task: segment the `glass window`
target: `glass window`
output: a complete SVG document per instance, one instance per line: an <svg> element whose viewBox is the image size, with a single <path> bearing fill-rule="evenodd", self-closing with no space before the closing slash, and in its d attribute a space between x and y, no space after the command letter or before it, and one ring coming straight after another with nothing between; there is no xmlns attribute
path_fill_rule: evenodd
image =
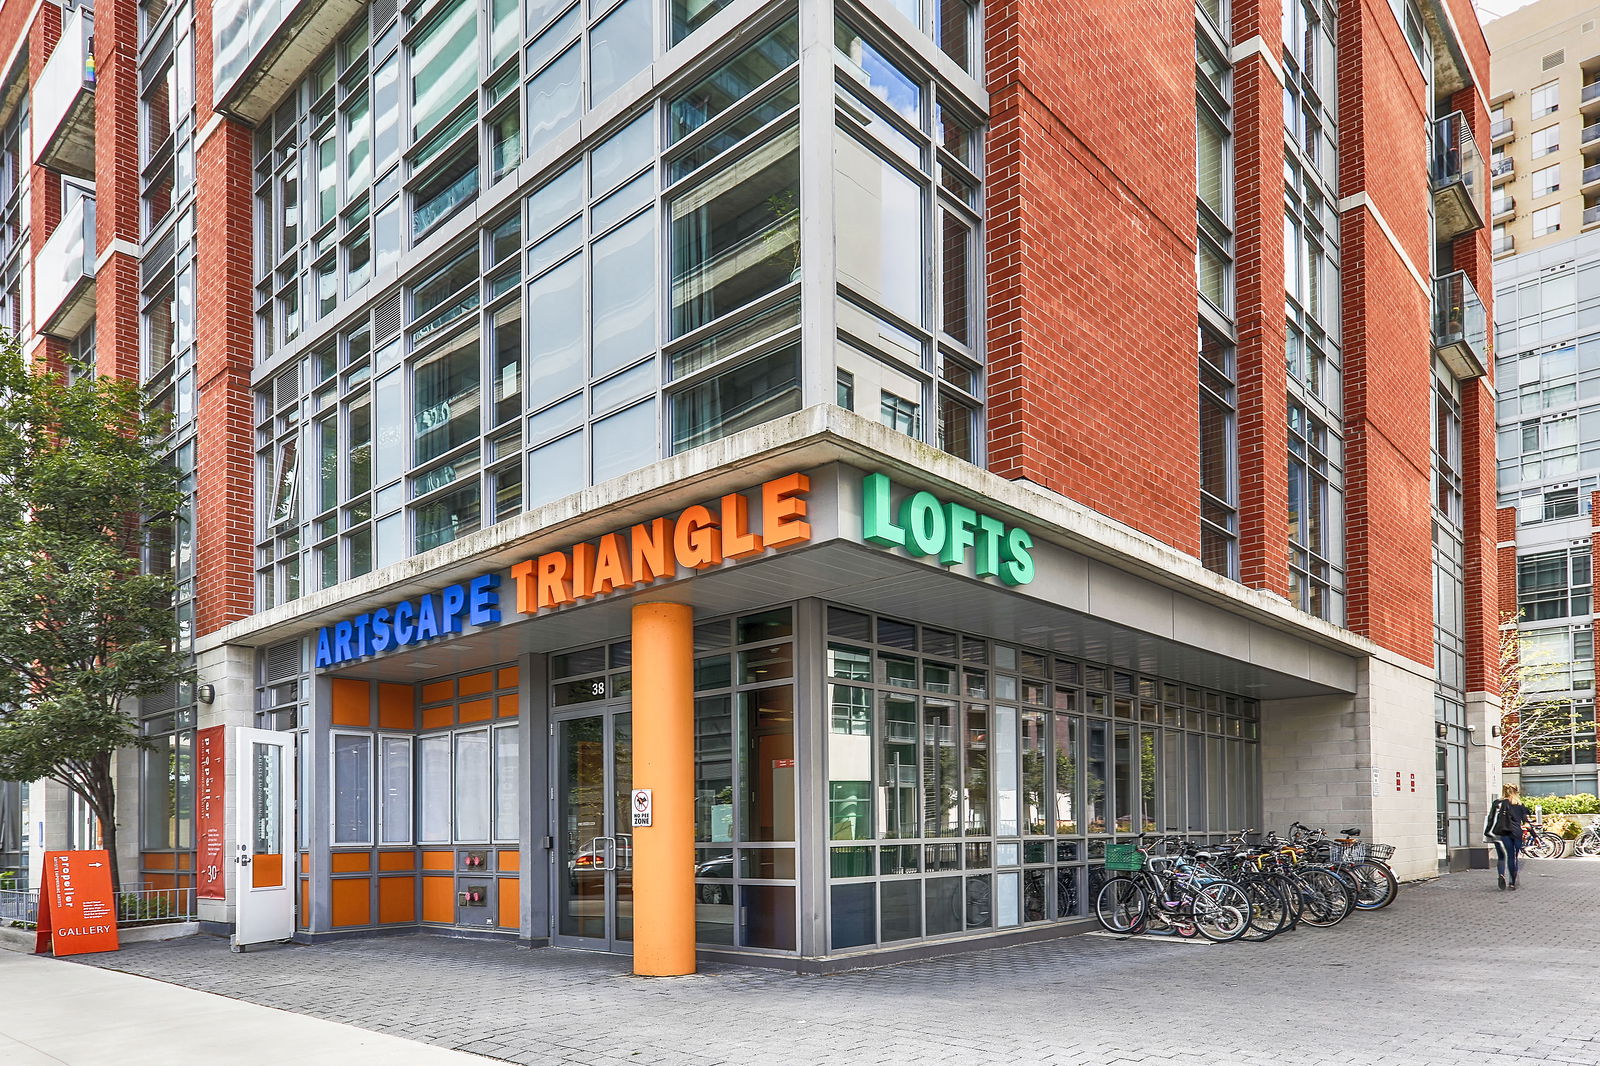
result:
<svg viewBox="0 0 1600 1066"><path fill-rule="evenodd" d="M455 733L453 790L454 794L454 836L457 841L481 841L490 839L490 755L489 734L486 729Z"/></svg>
<svg viewBox="0 0 1600 1066"><path fill-rule="evenodd" d="M677 453L800 409L798 344L787 346L715 375L680 392L672 400L672 452Z"/></svg>
<svg viewBox="0 0 1600 1066"><path fill-rule="evenodd" d="M740 693L741 717L740 723L741 775L744 785L741 797L740 838L746 841L793 841L795 837L795 802L794 707L793 688L784 686Z"/></svg>
<svg viewBox="0 0 1600 1066"><path fill-rule="evenodd" d="M450 842L451 836L451 737L447 734L418 737L416 742L418 767L418 795L420 801L417 808L418 843Z"/></svg>
<svg viewBox="0 0 1600 1066"><path fill-rule="evenodd" d="M371 844L373 749L373 739L370 735L334 733L332 738L333 750L333 805L334 809L333 844Z"/></svg>
<svg viewBox="0 0 1600 1066"><path fill-rule="evenodd" d="M836 178L835 199L835 226L840 278L848 286L907 321L921 325L924 319L923 282L926 244L923 215L923 190L917 182L852 136L838 136L835 141Z"/></svg>
<svg viewBox="0 0 1600 1066"><path fill-rule="evenodd" d="M417 363L414 371L413 400L416 463L422 464L478 437L480 432L479 401L479 359L477 339L475 333L463 333Z"/></svg>
<svg viewBox="0 0 1600 1066"><path fill-rule="evenodd" d="M1533 171L1531 176L1532 188L1532 195L1536 198L1551 194L1559 190L1561 186L1560 175L1561 167L1559 163Z"/></svg>
<svg viewBox="0 0 1600 1066"><path fill-rule="evenodd" d="M797 22L791 18L668 104L668 143L674 143L732 106L798 60Z"/></svg>
<svg viewBox="0 0 1600 1066"><path fill-rule="evenodd" d="M655 228L653 214L647 211L594 243L592 251L593 272L592 285L593 319L592 377L603 377L656 349Z"/></svg>
<svg viewBox="0 0 1600 1066"><path fill-rule="evenodd" d="M478 76L477 27L477 5L469 0L448 0L414 38L410 65L412 88L411 105L413 139L418 139L433 127L475 88Z"/></svg>
<svg viewBox="0 0 1600 1066"><path fill-rule="evenodd" d="M494 772L495 788L494 811L494 838L498 840L516 840L519 836L518 799L520 776L520 756L517 730L514 726L494 729Z"/></svg>
<svg viewBox="0 0 1600 1066"><path fill-rule="evenodd" d="M652 399L596 422L593 428L593 480L597 483L623 474L653 462L658 457L656 403Z"/></svg>
<svg viewBox="0 0 1600 1066"><path fill-rule="evenodd" d="M857 31L840 20L836 25L836 47L839 60L847 72L854 77L907 122L917 127L921 126L921 88L917 82L886 57Z"/></svg>
<svg viewBox="0 0 1600 1066"><path fill-rule="evenodd" d="M867 689L845 685L832 685L831 691L830 729L828 751L830 840L872 840L873 832L871 783L872 749L872 692Z"/></svg>
<svg viewBox="0 0 1600 1066"><path fill-rule="evenodd" d="M1559 138L1560 128L1558 124L1549 126L1534 132L1531 137L1531 154L1534 159L1559 151Z"/></svg>
<svg viewBox="0 0 1600 1066"><path fill-rule="evenodd" d="M593 27L589 34L590 57L591 106L597 105L650 63L652 50L651 5L648 0L627 0Z"/></svg>
<svg viewBox="0 0 1600 1066"><path fill-rule="evenodd" d="M1555 112L1559 109L1559 81L1550 81L1532 89L1530 96L1530 116L1536 119Z"/></svg>
<svg viewBox="0 0 1600 1066"><path fill-rule="evenodd" d="M798 131L791 128L735 161L671 202L671 247L673 335L678 337L732 310L796 280L800 271L799 178Z"/></svg>
<svg viewBox="0 0 1600 1066"><path fill-rule="evenodd" d="M585 379L583 361L584 308L583 291L583 258L578 255L533 281L529 293L529 335L530 345L529 394L542 400L567 395L581 387Z"/></svg>
<svg viewBox="0 0 1600 1066"><path fill-rule="evenodd" d="M412 842L412 743L409 737L380 737L380 781L381 795L380 818L380 844L408 844Z"/></svg>
<svg viewBox="0 0 1600 1066"><path fill-rule="evenodd" d="M575 43L529 81L527 108L529 119L528 143L530 152L540 147L552 136L568 127L576 119L581 107L581 52Z"/></svg>

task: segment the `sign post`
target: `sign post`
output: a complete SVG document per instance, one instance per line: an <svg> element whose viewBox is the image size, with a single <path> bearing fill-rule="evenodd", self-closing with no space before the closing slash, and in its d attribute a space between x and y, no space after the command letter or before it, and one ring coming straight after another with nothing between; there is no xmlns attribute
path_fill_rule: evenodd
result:
<svg viewBox="0 0 1600 1066"><path fill-rule="evenodd" d="M116 907L111 883L109 854L104 850L48 852L44 858L45 872L40 894L35 954L42 954L48 948L57 956L118 950Z"/></svg>

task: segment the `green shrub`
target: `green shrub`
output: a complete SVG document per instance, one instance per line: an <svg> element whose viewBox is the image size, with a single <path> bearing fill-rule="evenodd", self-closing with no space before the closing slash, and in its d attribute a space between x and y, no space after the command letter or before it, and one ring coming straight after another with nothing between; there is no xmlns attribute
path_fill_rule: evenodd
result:
<svg viewBox="0 0 1600 1066"><path fill-rule="evenodd" d="M1576 819L1566 815L1550 815L1544 819L1542 828L1547 831L1552 832L1565 840L1575 839L1582 831L1582 824Z"/></svg>
<svg viewBox="0 0 1600 1066"><path fill-rule="evenodd" d="M1547 815L1556 814L1593 814L1600 813L1600 797L1586 792L1562 796L1524 796L1521 801L1531 809L1537 807Z"/></svg>

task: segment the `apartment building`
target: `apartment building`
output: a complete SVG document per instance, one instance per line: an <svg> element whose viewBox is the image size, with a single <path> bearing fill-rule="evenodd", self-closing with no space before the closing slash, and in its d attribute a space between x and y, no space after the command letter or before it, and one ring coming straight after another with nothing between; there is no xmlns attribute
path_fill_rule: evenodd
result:
<svg viewBox="0 0 1600 1066"><path fill-rule="evenodd" d="M633 954L640 973L684 973L700 955L818 969L958 939L992 946L1084 929L1108 843L1171 827L1206 838L1299 819L1393 842L1405 877L1466 865L1499 759L1479 742L1498 718L1493 661L1498 593L1487 323L1487 49L1469 3L1404 0L1355 14L1326 3L976 4L963 0L216 0L62 9L46 1L0 15L9 248L0 300L41 357L139 378L177 417L170 447L192 490L188 524L150 562L172 569L201 684L137 709L158 750L124 779L131 863L198 890L205 927L248 944L422 929ZM62 296L48 253L78 270Z"/></svg>
<svg viewBox="0 0 1600 1066"><path fill-rule="evenodd" d="M1600 28L1600 6L1589 0L1539 0L1485 24L1484 31L1493 52L1490 143L1491 205L1493 251L1496 258L1537 250L1600 226Z"/></svg>

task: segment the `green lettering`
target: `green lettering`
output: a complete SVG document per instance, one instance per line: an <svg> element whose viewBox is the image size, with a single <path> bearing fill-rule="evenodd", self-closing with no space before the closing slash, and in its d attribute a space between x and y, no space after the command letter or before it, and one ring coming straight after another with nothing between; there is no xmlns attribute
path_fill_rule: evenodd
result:
<svg viewBox="0 0 1600 1066"><path fill-rule="evenodd" d="M923 491L910 496L903 504L900 517L907 536L907 550L914 555L926 556L939 554L944 544L946 532L944 513L937 498L931 492Z"/></svg>
<svg viewBox="0 0 1600 1066"><path fill-rule="evenodd" d="M865 476L863 483L863 536L866 541L885 547L905 546L905 531L891 520L891 483L886 474L873 473Z"/></svg>
<svg viewBox="0 0 1600 1066"><path fill-rule="evenodd" d="M1030 536L1024 529L1013 528L1008 531L1004 547L1005 560L1000 576L1006 584L1014 586L1030 583L1033 579L1035 571L1034 563L1028 550L1034 545Z"/></svg>

